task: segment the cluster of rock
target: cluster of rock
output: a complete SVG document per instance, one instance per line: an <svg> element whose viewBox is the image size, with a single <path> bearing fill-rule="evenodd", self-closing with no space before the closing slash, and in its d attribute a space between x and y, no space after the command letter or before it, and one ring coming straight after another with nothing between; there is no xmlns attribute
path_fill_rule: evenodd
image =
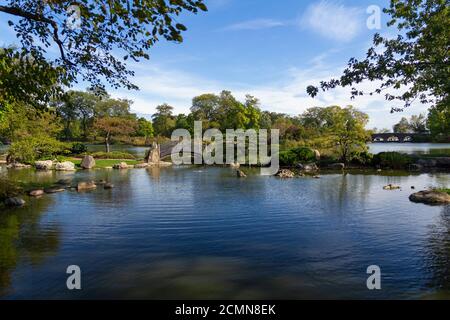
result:
<svg viewBox="0 0 450 320"><path fill-rule="evenodd" d="M291 171L286 169L282 169L275 175L278 177L283 179L294 178L295 176L294 172Z"/></svg>

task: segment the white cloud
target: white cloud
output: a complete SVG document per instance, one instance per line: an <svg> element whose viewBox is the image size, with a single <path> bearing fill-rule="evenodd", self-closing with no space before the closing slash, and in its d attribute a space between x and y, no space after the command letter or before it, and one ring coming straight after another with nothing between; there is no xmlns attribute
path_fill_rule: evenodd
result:
<svg viewBox="0 0 450 320"><path fill-rule="evenodd" d="M286 23L278 20L270 19L253 19L255 20L250 20L233 24L226 27L221 30L225 30L232 31L249 30L257 30L266 29L285 26L288 24Z"/></svg>
<svg viewBox="0 0 450 320"><path fill-rule="evenodd" d="M323 0L309 6L303 15L300 17L299 22L300 27L308 29L319 34L324 37L338 41L346 42L350 41L356 37L361 29L365 27L364 18L364 11L360 8L346 6L338 3L325 0Z"/></svg>
<svg viewBox="0 0 450 320"><path fill-rule="evenodd" d="M358 97L354 100L350 100L350 93L348 88L339 88L319 94L317 98L313 99L307 95L306 90L307 85L315 85L324 80L339 76L343 72L341 68L328 68L321 57L319 64L316 60L311 61L311 67L304 69L292 68L286 71L281 80L271 82L264 85L257 85L228 83L200 77L196 75L176 70L171 70L166 67L145 66L141 65L137 75L133 80L140 88L139 92L117 91L112 96L117 97L127 97L135 102L132 107L133 112L144 114L151 114L155 112L156 106L165 102L175 107L175 113L188 113L191 105L192 98L203 93L219 93L223 90L230 90L238 99L244 99L246 94L251 94L260 99L263 110L267 110L295 115L300 114L310 107L319 106L339 105L343 106L352 105L370 115L369 127L390 128L404 116L426 112L427 106L418 103L402 113L390 114L391 106L398 106L402 102L393 103L385 101L383 95L365 96ZM358 87L365 92L372 91L376 87L375 83L367 82Z"/></svg>

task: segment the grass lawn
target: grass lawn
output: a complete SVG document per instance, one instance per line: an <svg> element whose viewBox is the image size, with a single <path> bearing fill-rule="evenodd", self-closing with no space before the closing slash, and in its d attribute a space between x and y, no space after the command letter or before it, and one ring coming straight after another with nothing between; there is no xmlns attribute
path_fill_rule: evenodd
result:
<svg viewBox="0 0 450 320"><path fill-rule="evenodd" d="M128 164L129 165L133 165L143 162L140 160L130 160L110 159L97 159L95 160L96 164L95 168L102 168L111 167L122 162L124 162ZM76 167L80 167L80 166L82 159L76 158L65 158L64 161L69 161L73 162L76 166Z"/></svg>

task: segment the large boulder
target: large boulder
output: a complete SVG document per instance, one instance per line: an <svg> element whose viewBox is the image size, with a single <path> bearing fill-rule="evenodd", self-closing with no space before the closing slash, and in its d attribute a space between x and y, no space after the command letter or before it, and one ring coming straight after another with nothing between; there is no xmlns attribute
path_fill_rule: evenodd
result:
<svg viewBox="0 0 450 320"><path fill-rule="evenodd" d="M295 175L292 171L285 169L283 169L279 171L276 175L278 177L283 179L290 178L294 178L295 176Z"/></svg>
<svg viewBox="0 0 450 320"><path fill-rule="evenodd" d="M55 166L55 170L60 171L75 171L75 164L69 161L64 161L66 162L61 162L56 164Z"/></svg>
<svg viewBox="0 0 450 320"><path fill-rule="evenodd" d="M434 191L435 190L431 190L427 191L421 191L410 195L409 200L416 203L422 203L432 205L436 205L449 204L450 202L450 195L444 192Z"/></svg>
<svg viewBox="0 0 450 320"><path fill-rule="evenodd" d="M144 169L149 167L149 164L147 163L140 163L138 164L137 164L133 167L139 169Z"/></svg>
<svg viewBox="0 0 450 320"><path fill-rule="evenodd" d="M95 160L92 156L88 155L85 155L83 159L80 166L84 169L90 169L94 168L96 164Z"/></svg>
<svg viewBox="0 0 450 320"><path fill-rule="evenodd" d="M4 201L5 205L9 207L20 207L24 206L26 202L22 199L17 197L11 197L13 198L9 198Z"/></svg>
<svg viewBox="0 0 450 320"><path fill-rule="evenodd" d="M35 164L35 168L38 170L51 170L53 167L53 161L51 160L47 160L45 161L36 161Z"/></svg>
<svg viewBox="0 0 450 320"><path fill-rule="evenodd" d="M96 184L94 182L90 181L91 182L79 182L77 185L77 191L83 191L92 190L97 188Z"/></svg>

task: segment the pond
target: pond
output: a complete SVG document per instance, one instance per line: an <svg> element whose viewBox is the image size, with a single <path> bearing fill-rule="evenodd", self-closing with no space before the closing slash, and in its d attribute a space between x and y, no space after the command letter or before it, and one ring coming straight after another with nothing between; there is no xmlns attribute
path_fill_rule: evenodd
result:
<svg viewBox="0 0 450 320"><path fill-rule="evenodd" d="M369 145L369 151L374 154L382 152L399 152L409 154L432 154L439 155L450 156L450 143L373 143Z"/></svg>
<svg viewBox="0 0 450 320"><path fill-rule="evenodd" d="M394 172L376 173L326 174L321 179L299 178L288 180L259 176L256 172L245 179L238 179L230 168L175 167L175 168L120 171L96 170L67 174L52 172L36 173L30 170L0 171L12 179L23 181L46 182L68 179L79 181L105 179L117 185L113 190L98 189L84 194L71 191L28 200L24 208L3 210L0 214L0 294L4 299L25 298L211 299L316 298L418 298L450 296L450 206L432 207L408 202L411 186L421 189L431 186L450 186L450 174L430 174L410 175ZM70 265L79 265L82 273L82 291L66 290L66 268ZM366 286L366 268L371 265L379 265L382 273L382 291L369 291ZM401 185L402 191L386 191L381 188L390 183Z"/></svg>

